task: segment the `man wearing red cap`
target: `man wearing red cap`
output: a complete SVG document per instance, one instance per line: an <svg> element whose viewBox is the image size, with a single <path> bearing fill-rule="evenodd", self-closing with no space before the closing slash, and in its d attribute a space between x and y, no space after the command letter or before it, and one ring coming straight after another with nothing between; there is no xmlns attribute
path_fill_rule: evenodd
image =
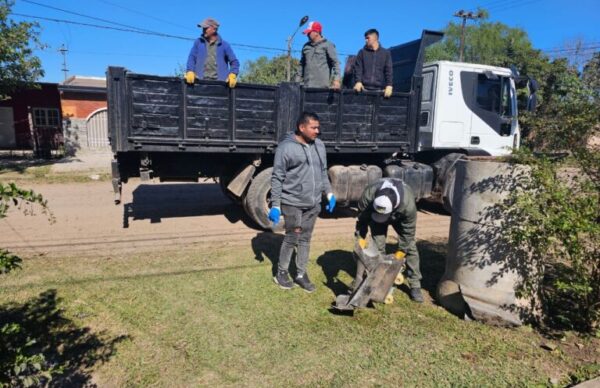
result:
<svg viewBox="0 0 600 388"><path fill-rule="evenodd" d="M322 35L322 27L320 23L313 20L303 32L308 37L308 41L303 47L301 61L301 75L305 87L318 88L325 88L329 87L336 89L340 89L340 71L339 62L334 44L326 39Z"/></svg>
<svg viewBox="0 0 600 388"><path fill-rule="evenodd" d="M406 257L407 275L410 288L410 297L414 302L423 303L420 281L422 277L420 270L420 260L415 237L417 212L415 198L410 187L400 179L390 178L383 178L370 185L364 190L358 203L359 214L356 226L356 234L360 246L364 249L367 243L366 238L367 233L370 228L372 238L380 253L385 254L387 230L390 224L398 235L398 244L395 256L399 259Z"/></svg>

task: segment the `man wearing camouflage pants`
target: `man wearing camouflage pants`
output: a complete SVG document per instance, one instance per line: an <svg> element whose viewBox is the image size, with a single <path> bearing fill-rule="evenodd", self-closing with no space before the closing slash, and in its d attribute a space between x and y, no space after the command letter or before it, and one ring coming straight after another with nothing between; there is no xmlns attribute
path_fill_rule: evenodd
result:
<svg viewBox="0 0 600 388"><path fill-rule="evenodd" d="M398 234L398 245L395 255L399 260L406 256L407 275L410 287L410 297L414 302L423 303L423 298L420 281L422 277L420 270L420 260L415 237L417 212L415 199L411 189L402 180L393 178L383 178L368 186L363 192L358 204L359 214L356 226L356 233L361 247L365 248L367 243L365 239L369 228L373 240L381 254L385 254L387 230L390 224Z"/></svg>

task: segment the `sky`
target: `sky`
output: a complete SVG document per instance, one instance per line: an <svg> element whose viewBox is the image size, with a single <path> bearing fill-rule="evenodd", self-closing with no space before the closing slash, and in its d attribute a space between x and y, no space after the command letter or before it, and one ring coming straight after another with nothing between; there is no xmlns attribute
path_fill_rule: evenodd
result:
<svg viewBox="0 0 600 388"><path fill-rule="evenodd" d="M34 53L41 59L45 75L41 81L60 82L64 79L62 54L58 51L63 44L67 49L66 56L68 75L103 77L108 66L121 66L137 73L163 75L175 75L185 64L194 40L202 30L196 26L204 17L213 17L221 23L219 34L231 44L241 64L264 55L268 57L285 53L286 41L298 26L299 20L305 15L322 23L324 37L336 44L343 65L346 56L355 54L364 43L363 32L370 28L378 29L382 46L387 47L417 39L423 29L441 30L452 20L460 22L453 14L459 10L475 10L480 6L490 11L490 20L526 30L535 48L546 50L558 50L580 40L588 47L600 48L600 0L516 0L446 1L440 0L418 1L410 0L346 1L244 1L222 0L217 1L169 0L16 0L10 18L16 21L37 21L40 25L40 39L47 47ZM307 40L300 30L293 39L293 49L299 50ZM100 28L63 22L72 22L110 27ZM145 34L112 29L145 30ZM31 16L63 21L35 19ZM152 35L148 33L170 35L174 37ZM298 57L298 50L293 55Z"/></svg>

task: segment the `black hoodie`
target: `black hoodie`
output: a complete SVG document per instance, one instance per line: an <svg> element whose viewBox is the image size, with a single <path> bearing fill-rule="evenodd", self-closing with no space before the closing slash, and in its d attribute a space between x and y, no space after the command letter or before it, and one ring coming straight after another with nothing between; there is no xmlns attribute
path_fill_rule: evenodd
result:
<svg viewBox="0 0 600 388"><path fill-rule="evenodd" d="M360 82L368 89L382 89L388 86L392 86L393 79L392 70L392 61L390 52L381 46L376 50L366 47L361 49L357 55L354 67L355 82Z"/></svg>

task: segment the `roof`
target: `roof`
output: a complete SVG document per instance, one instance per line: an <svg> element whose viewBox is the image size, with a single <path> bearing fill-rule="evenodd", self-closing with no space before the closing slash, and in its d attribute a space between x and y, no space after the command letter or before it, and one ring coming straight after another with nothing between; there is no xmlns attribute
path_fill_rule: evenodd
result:
<svg viewBox="0 0 600 388"><path fill-rule="evenodd" d="M63 82L59 84L59 90L62 91L80 92L95 93L106 93L106 80L104 77L100 77L80 76L76 75L70 77Z"/></svg>
<svg viewBox="0 0 600 388"><path fill-rule="evenodd" d="M61 85L79 86L94 87L106 87L106 78L102 77L79 76L75 75L68 78L68 79L61 83Z"/></svg>
<svg viewBox="0 0 600 388"><path fill-rule="evenodd" d="M426 66L438 64L441 65L447 65L464 69L468 69L482 72L487 70L501 74L506 75L511 75L512 73L510 69L501 67L479 64L469 63L465 62L443 61L437 61L433 62L428 62L424 64L424 68Z"/></svg>

